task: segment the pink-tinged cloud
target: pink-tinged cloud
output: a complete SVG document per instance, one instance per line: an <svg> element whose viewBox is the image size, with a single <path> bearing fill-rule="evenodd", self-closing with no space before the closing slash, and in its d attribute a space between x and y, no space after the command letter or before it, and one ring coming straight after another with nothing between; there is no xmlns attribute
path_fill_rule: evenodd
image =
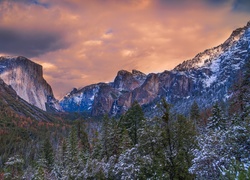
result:
<svg viewBox="0 0 250 180"><path fill-rule="evenodd" d="M82 87L92 83L112 81L118 70L123 69L129 70L136 69L146 73L168 70L173 68L184 60L194 57L198 53L208 48L218 45L224 41L235 28L243 26L250 20L248 11L242 7L242 2L235 0L224 1L206 0L197 1L189 0L179 0L175 1L165 0L83 0L46 0L34 1L28 0L18 1L10 0L0 2L0 54L22 55L28 57L44 66L44 76L52 86L57 97L61 97L74 87Z"/></svg>

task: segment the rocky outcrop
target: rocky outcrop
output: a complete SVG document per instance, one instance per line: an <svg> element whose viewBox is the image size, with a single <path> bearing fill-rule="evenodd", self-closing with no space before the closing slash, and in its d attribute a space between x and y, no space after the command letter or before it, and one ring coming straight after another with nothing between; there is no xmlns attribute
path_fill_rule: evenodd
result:
<svg viewBox="0 0 250 180"><path fill-rule="evenodd" d="M113 84L114 89L117 89L121 91L131 91L138 87L142 85L146 78L146 75L137 70L133 70L131 74L130 72L123 70L122 70L118 72Z"/></svg>
<svg viewBox="0 0 250 180"><path fill-rule="evenodd" d="M6 56L4 57L0 57L0 77L4 82L12 87L16 91L17 95L29 103L43 110L46 110L46 105L48 102L48 107L51 101L55 101L52 103L54 107L56 105L56 101L53 95L52 90L50 86L45 80L43 76L42 66L33 62L28 59L20 56L16 57L12 57Z"/></svg>

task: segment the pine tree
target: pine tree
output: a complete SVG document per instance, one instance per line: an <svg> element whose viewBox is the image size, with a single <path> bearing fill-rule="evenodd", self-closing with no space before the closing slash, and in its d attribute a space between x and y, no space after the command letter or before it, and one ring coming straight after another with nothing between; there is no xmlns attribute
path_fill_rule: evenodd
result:
<svg viewBox="0 0 250 180"><path fill-rule="evenodd" d="M119 127L119 122L116 120L112 118L113 119L109 119L106 115L103 120L101 136L102 155L106 160L107 161L108 161L110 157L115 155L115 156L119 157L117 156L121 153L120 144L121 146L122 136L122 130L120 126Z"/></svg>
<svg viewBox="0 0 250 180"><path fill-rule="evenodd" d="M224 129L226 126L226 121L222 111L219 105L218 104L217 102L213 107L212 110L212 116L208 119L208 123L207 128L210 129L217 130Z"/></svg>
<svg viewBox="0 0 250 180"><path fill-rule="evenodd" d="M176 120L170 112L170 106L164 99L162 102L163 117L162 115L162 130L160 135L161 137L162 149L160 149L161 155L160 155L163 167L162 171L167 173L167 178L171 180L178 179L193 179L193 177L188 170L191 166L191 161L193 156L192 153L196 145L195 134L195 130L192 122L187 120L184 116L178 114Z"/></svg>
<svg viewBox="0 0 250 180"><path fill-rule="evenodd" d="M193 122L194 120L195 127L197 131L198 125L199 127L199 122L200 116L199 107L197 103L195 102L197 101L194 101L191 107L190 112L190 118Z"/></svg>
<svg viewBox="0 0 250 180"><path fill-rule="evenodd" d="M160 120L159 118L155 118L151 120L145 119L142 122L142 126L139 130L139 138L138 149L140 153L141 158L139 163L140 167L139 179L146 179L150 178L155 179L162 177L162 158L161 154L162 150L161 141L162 140L160 136L161 133Z"/></svg>
<svg viewBox="0 0 250 180"><path fill-rule="evenodd" d="M233 158L230 162L229 167L223 169L224 173L222 174L226 174L224 176L228 179L234 179L243 180L250 179L250 167L246 168L245 168L244 164L234 159Z"/></svg>
<svg viewBox="0 0 250 180"><path fill-rule="evenodd" d="M195 128L192 122L188 120L182 115L177 115L176 127L176 131L175 133L177 145L176 146L177 153L175 158L177 163L176 169L177 171L177 179L193 179L194 176L189 173L189 168L190 168L192 164L193 155L193 151L196 147L197 149L196 133Z"/></svg>
<svg viewBox="0 0 250 180"><path fill-rule="evenodd" d="M80 170L79 169L79 152L81 151L78 147L78 141L79 143L77 136L77 131L75 127L72 127L71 131L70 132L69 136L67 140L67 144L65 161L65 165L66 169L64 170L63 175L64 178L75 179L77 176Z"/></svg>
<svg viewBox="0 0 250 180"><path fill-rule="evenodd" d="M131 107L120 120L122 125L123 126L127 129L130 137L134 145L138 144L138 131L141 126L141 123L144 118L144 114L142 109L140 105L135 101L132 105Z"/></svg>
<svg viewBox="0 0 250 180"><path fill-rule="evenodd" d="M89 153L90 149L90 146L87 133L85 131L85 123L84 125L83 120L80 119L75 122L77 131L77 136L80 141L82 148L85 153Z"/></svg>
<svg viewBox="0 0 250 180"><path fill-rule="evenodd" d="M98 160L102 159L103 155L103 145L101 140L101 136L100 133L99 134L97 130L95 133L95 136L92 141L93 147L91 153L91 157L94 159L98 159Z"/></svg>
<svg viewBox="0 0 250 180"><path fill-rule="evenodd" d="M243 78L241 86L242 92L242 106L241 108L242 112L241 116L242 120L246 120L250 113L250 56L249 53L245 64L245 69L243 74Z"/></svg>
<svg viewBox="0 0 250 180"><path fill-rule="evenodd" d="M227 162L227 158L223 152L227 152L228 148L225 143L226 137L225 135L221 130L215 131L212 130L200 135L197 137L199 146L194 150L193 149L194 158L192 161L192 165L189 169L190 172L196 175L197 179L220 179L220 171L222 167L226 165Z"/></svg>
<svg viewBox="0 0 250 180"><path fill-rule="evenodd" d="M231 99L232 103L230 107L230 113L236 113L240 116L240 120L243 121L249 116L250 112L250 56L249 54L246 58L245 64L243 70L239 76L239 77L233 87L232 90L233 95Z"/></svg>
<svg viewBox="0 0 250 180"><path fill-rule="evenodd" d="M122 131L120 144L119 148L120 148L119 152L122 153L126 151L128 149L132 148L132 142L129 136L129 134L127 130L128 129L123 129Z"/></svg>
<svg viewBox="0 0 250 180"><path fill-rule="evenodd" d="M43 180L47 179L46 176L48 174L47 169L48 169L47 166L47 162L44 158L40 158L37 162L36 168L35 170L34 177L31 179L38 180Z"/></svg>
<svg viewBox="0 0 250 180"><path fill-rule="evenodd" d="M101 149L102 153L101 151L101 157L105 157L108 158L110 157L108 149L109 139L108 139L110 131L110 118L109 120L108 115L105 115L102 121L101 138L100 136Z"/></svg>
<svg viewBox="0 0 250 180"><path fill-rule="evenodd" d="M109 133L107 139L108 137L108 142L107 146L109 156L108 158L112 156L116 156L117 156L117 158L120 153L120 149L121 137L122 133L121 129L118 125L117 121L115 119L111 119L110 128Z"/></svg>
<svg viewBox="0 0 250 180"><path fill-rule="evenodd" d="M24 163L24 160L18 155L14 156L13 156L9 158L8 158L7 162L5 164L5 168L4 179L8 180L8 179L12 180L13 179L21 179L23 173L22 171L22 167Z"/></svg>
<svg viewBox="0 0 250 180"><path fill-rule="evenodd" d="M50 142L50 141L49 137L46 137L46 138L43 145L43 154L42 152L43 158L44 158L46 162L46 166L49 170L49 171L51 170L53 166L54 160L53 148Z"/></svg>

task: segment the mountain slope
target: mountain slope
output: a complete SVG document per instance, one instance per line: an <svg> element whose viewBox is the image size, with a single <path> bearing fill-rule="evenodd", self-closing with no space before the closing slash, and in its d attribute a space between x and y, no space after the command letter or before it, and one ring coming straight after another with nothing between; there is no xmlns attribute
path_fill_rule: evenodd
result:
<svg viewBox="0 0 250 180"><path fill-rule="evenodd" d="M1 79L0 80L0 105L2 109L4 109L11 114L15 116L23 117L25 118L29 118L33 120L41 121L46 122L55 122L56 120L56 118L55 117L28 103L17 95L17 94L12 87L8 85ZM0 114L1 116L1 112Z"/></svg>
<svg viewBox="0 0 250 180"><path fill-rule="evenodd" d="M49 84L45 81L43 77L42 66L35 63L24 57L19 56L17 57L11 57L8 56L4 57L0 57L0 77L4 82L12 87L16 91L18 96L19 96L31 104L43 110L46 110L46 103L50 102L55 100L52 90Z"/></svg>
<svg viewBox="0 0 250 180"><path fill-rule="evenodd" d="M65 121L55 115L50 114L28 103L17 95L15 91L0 78L0 145L0 171L3 170L5 163L9 157L19 154L24 158L26 162L34 162L34 161L42 148L42 144L44 140L48 135L52 137L53 141L56 141L62 137L64 137L65 133L70 125Z"/></svg>
<svg viewBox="0 0 250 180"><path fill-rule="evenodd" d="M132 102L137 101L143 106L148 115L154 114L156 105L161 98L165 98L170 103L174 105L174 109L178 111L187 112L191 104L195 101L203 108L210 106L218 100L227 100L229 96L229 90L237 79L238 75L243 71L245 63L249 57L250 53L250 21L246 26L235 30L227 40L222 44L214 48L209 49L197 55L192 59L183 62L170 71L165 71L161 73L153 73L146 75L137 71L129 72L123 70L118 73L113 83L101 83L88 86L79 90L72 91L59 102L63 110L68 111L79 111L87 112L93 116L102 115L106 113L113 115L120 114L124 112L131 106Z"/></svg>

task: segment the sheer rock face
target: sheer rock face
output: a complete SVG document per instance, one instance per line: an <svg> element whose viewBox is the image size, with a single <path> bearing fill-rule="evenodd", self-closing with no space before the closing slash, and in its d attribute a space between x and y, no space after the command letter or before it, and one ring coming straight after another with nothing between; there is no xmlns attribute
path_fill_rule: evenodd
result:
<svg viewBox="0 0 250 180"><path fill-rule="evenodd" d="M204 51L198 54L192 59L183 62L170 71L165 71L161 73L153 73L146 75L136 70L130 72L123 70L119 71L113 83L101 83L89 86L81 89L64 97L60 102L62 109L67 110L66 104L70 102L74 104L73 107L78 103L81 111L87 111L91 115L102 115L108 113L112 115L122 114L129 108L134 101L138 101L143 107L147 115L153 115L156 107L156 104L164 97L169 103L173 104L173 108L178 111L184 112L188 112L193 101L197 102L201 108L205 108L220 100L225 100L230 96L229 91L232 85L236 81L237 76L244 67L246 61L250 56L250 22L245 27L236 29L224 43L216 47ZM89 96L86 91L90 92Z"/></svg>
<svg viewBox="0 0 250 180"><path fill-rule="evenodd" d="M20 57L11 57L8 56L4 57L0 57L0 77L4 82L12 87L16 91L17 95L29 103L45 111L47 106L49 105L50 101L54 101L53 106L56 105L52 90L49 84L44 80L43 75L42 66L35 63L24 57L18 56Z"/></svg>
<svg viewBox="0 0 250 180"><path fill-rule="evenodd" d="M130 72L123 70L122 70L118 72L116 77L114 81L113 87L121 91L131 91L138 87L142 85L142 84L145 80L146 79L146 75L137 70L133 70L131 74Z"/></svg>

